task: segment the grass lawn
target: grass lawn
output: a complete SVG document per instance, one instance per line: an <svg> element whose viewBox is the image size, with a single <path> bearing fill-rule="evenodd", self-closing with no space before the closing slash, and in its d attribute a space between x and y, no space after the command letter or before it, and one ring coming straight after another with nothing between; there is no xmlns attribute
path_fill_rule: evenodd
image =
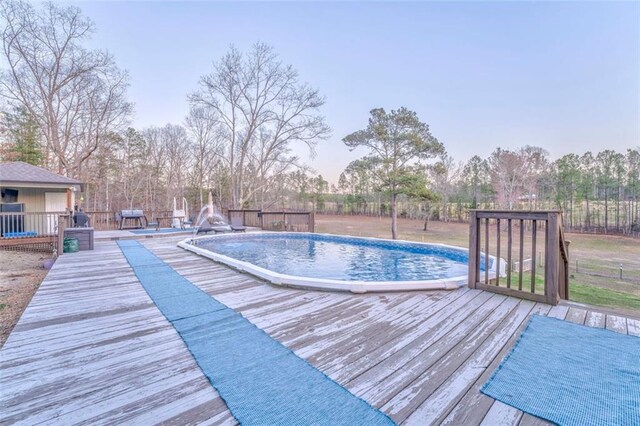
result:
<svg viewBox="0 0 640 426"><path fill-rule="evenodd" d="M567 234L566 238L571 241L569 249L570 255L570 300L581 303L640 311L640 240L617 236L581 234ZM427 231L423 231L423 222L417 220L399 219L398 230L400 239L414 241L441 243L464 247L468 247L468 236L469 228L467 224L435 222L430 222ZM390 219L377 217L316 215L316 232L323 233L385 238L390 238ZM617 278L617 268L621 263L624 268L624 280ZM525 273L522 284L526 288L530 285L530 275ZM578 272L575 271L575 260L578 260ZM541 286L542 281L537 278L537 287Z"/></svg>

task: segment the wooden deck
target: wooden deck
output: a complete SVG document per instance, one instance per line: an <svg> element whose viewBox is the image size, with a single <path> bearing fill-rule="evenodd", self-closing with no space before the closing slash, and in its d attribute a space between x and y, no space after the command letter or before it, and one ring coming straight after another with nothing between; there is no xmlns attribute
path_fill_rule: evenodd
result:
<svg viewBox="0 0 640 426"><path fill-rule="evenodd" d="M479 389L511 347L528 316L536 312L595 327L605 327L621 333L640 335L640 320L560 305L556 307L477 290L463 289L447 292L412 292L360 295L277 288L175 247L178 237L145 239L140 241L193 283L231 307L357 395L389 414L397 423L466 425L481 424L532 425L546 423L480 394ZM0 353L0 423L109 424L113 423L232 424L236 422L198 367L176 332L151 302L116 245L111 242L97 242L95 251L63 256L48 275Z"/></svg>

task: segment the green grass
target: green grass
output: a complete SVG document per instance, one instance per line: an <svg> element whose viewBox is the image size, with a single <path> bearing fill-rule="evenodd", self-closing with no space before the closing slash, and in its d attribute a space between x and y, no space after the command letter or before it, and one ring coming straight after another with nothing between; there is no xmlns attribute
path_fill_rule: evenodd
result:
<svg viewBox="0 0 640 426"><path fill-rule="evenodd" d="M586 284L581 284L575 283L570 280L569 289L570 300L575 302L606 307L640 310L640 297L632 294ZM535 284L536 294L544 294L544 278L540 275L536 274ZM531 288L531 279L530 272L523 272L523 280L522 291L529 292ZM518 273L515 272L511 274L511 288L518 289ZM507 278L503 276L500 280L500 287L506 287Z"/></svg>
<svg viewBox="0 0 640 426"><path fill-rule="evenodd" d="M2 310L7 306L5 304L0 304L0 311Z"/></svg>
<svg viewBox="0 0 640 426"><path fill-rule="evenodd" d="M569 289L570 300L585 304L605 306L615 308L620 308L640 310L640 297L631 294L594 286L574 283L570 283L570 291Z"/></svg>

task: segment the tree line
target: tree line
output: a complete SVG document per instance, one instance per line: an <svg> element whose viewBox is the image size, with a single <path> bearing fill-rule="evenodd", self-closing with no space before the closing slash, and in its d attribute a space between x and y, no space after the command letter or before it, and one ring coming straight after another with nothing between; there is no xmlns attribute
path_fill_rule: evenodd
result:
<svg viewBox="0 0 640 426"><path fill-rule="evenodd" d="M547 151L539 147L526 146L513 150L497 148L486 159L475 155L465 163L456 162L444 151L422 169L424 180L431 192L430 196L416 197L413 189L402 195L402 216L449 221L466 221L469 209L483 208L504 209L555 209L564 211L564 221L567 228L592 232L615 232L638 235L640 231L640 149L629 149L623 153L605 149L599 153L569 154L554 161L550 159ZM356 160L341 174L338 185L325 199L326 212L342 214L390 214L390 198L381 189L383 185L369 167Z"/></svg>
<svg viewBox="0 0 640 426"><path fill-rule="evenodd" d="M219 208L308 209L320 212L380 214L392 217L392 236L397 235L397 217L408 216L443 220L465 220L468 209L483 207L514 209L564 209L568 227L640 233L640 161L638 149L567 155L553 162L544 149L530 146L509 150L497 148L487 159L475 156L465 163L456 162L415 112L405 108L388 111L382 108L373 109L367 124L343 138L345 147L366 149L368 154L348 165L334 186L292 153L294 145L306 146L313 155L315 146L328 138L332 132L320 110L326 101L319 90L304 82L293 66L283 62L271 46L258 42L245 53L232 47L199 79L197 91L185 95L190 112L178 123L136 129L130 126L134 105L127 99L128 73L118 67L111 53L86 47L96 27L77 7L48 3L38 6L19 0L0 2L3 65L0 74L0 156L3 161L25 161L86 182L81 206L90 211L112 211L127 208L166 210L183 197L198 209L211 191Z"/></svg>

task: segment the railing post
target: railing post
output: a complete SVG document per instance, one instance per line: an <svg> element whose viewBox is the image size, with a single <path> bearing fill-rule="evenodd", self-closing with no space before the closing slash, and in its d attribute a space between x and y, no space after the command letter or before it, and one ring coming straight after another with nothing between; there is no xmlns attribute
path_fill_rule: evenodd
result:
<svg viewBox="0 0 640 426"><path fill-rule="evenodd" d="M63 254L64 235L64 231L66 227L66 222L68 215L58 215L57 238L57 255L60 256Z"/></svg>
<svg viewBox="0 0 640 426"><path fill-rule="evenodd" d="M478 263L477 263L479 255L479 229L478 225L477 214L475 210L471 210L469 220L470 225L469 234L469 257L468 266L469 270L468 275L468 288L476 288L476 284L478 280Z"/></svg>
<svg viewBox="0 0 640 426"><path fill-rule="evenodd" d="M564 251L567 259L563 260L564 270L563 278L564 280L562 288L563 290L561 296L564 300L569 300L569 247L570 241L564 241L564 237L560 243L564 245Z"/></svg>
<svg viewBox="0 0 640 426"><path fill-rule="evenodd" d="M545 266L545 296L547 304L557 305L558 301L558 282L560 249L559 245L558 212L549 212L547 215L547 238L546 245L547 263Z"/></svg>

